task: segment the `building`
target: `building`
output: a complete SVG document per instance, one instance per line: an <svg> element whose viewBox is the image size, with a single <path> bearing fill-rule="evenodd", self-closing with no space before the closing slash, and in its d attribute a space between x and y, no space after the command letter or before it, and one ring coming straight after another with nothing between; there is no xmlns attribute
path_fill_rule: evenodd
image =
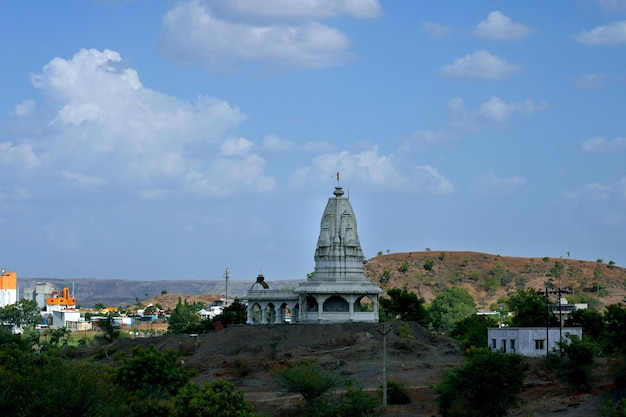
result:
<svg viewBox="0 0 626 417"><path fill-rule="evenodd" d="M38 307L42 310L46 308L46 300L51 296L55 289L52 283L46 282L37 282L34 288L25 288L23 291L23 298L36 301Z"/></svg>
<svg viewBox="0 0 626 417"><path fill-rule="evenodd" d="M247 311L247 324L306 323L370 322L377 323L379 319L379 295L384 291L364 276L363 264L365 260L358 235L356 218L348 197L344 197L344 192L341 186L337 186L329 199L322 216L319 236L314 254L315 266L313 276L301 283L293 290L271 290L262 275L258 276L245 298L248 304Z"/></svg>
<svg viewBox="0 0 626 417"><path fill-rule="evenodd" d="M499 327L497 328L488 328L488 338L489 348L493 350L499 350L506 353L515 353L530 357L535 357L546 356L548 352L559 351L558 342L562 340L568 342L568 335L574 335L582 339L582 328L578 327L555 328L537 327Z"/></svg>
<svg viewBox="0 0 626 417"><path fill-rule="evenodd" d="M0 269L0 307L5 307L9 305L15 304L17 301L17 274L14 272L10 272L4 269Z"/></svg>

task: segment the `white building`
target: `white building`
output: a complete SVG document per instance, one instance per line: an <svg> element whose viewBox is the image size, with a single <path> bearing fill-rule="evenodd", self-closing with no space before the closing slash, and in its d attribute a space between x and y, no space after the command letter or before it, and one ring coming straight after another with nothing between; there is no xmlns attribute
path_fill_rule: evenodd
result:
<svg viewBox="0 0 626 417"><path fill-rule="evenodd" d="M322 217L319 236L314 256L315 267L313 276L293 290L270 290L262 275L258 277L256 282L248 292L245 298L247 302L247 324L305 323L371 322L376 324L379 319L379 295L384 291L364 276L363 264L365 260L357 232L356 218L348 198L344 196L343 187L337 186L327 204Z"/></svg>
<svg viewBox="0 0 626 417"><path fill-rule="evenodd" d="M547 352L558 351L558 342L561 340L568 342L568 335L575 335L579 338L582 338L582 328L578 327L553 328L539 327L501 327L497 328L488 328L488 338L489 348L493 350L499 350L506 353L515 353L530 357L535 357L546 356Z"/></svg>

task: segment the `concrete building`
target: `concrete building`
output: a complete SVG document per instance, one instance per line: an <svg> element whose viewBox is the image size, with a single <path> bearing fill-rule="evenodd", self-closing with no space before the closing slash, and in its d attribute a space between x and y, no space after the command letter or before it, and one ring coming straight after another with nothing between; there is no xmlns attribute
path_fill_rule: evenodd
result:
<svg viewBox="0 0 626 417"><path fill-rule="evenodd" d="M493 350L500 350L506 353L515 353L530 357L535 357L546 356L547 352L558 351L558 342L561 340L568 342L568 335L575 335L579 338L582 338L582 328L578 327L555 328L537 327L498 327L498 328L488 328L488 338L489 348Z"/></svg>
<svg viewBox="0 0 626 417"><path fill-rule="evenodd" d="M46 308L46 301L52 294L55 289L52 283L46 282L37 282L34 288L25 288L23 291L23 298L30 300L35 300L39 308L42 309Z"/></svg>
<svg viewBox="0 0 626 417"><path fill-rule="evenodd" d="M5 307L9 305L15 304L17 301L17 274L14 272L10 272L4 269L0 269L0 307Z"/></svg>
<svg viewBox="0 0 626 417"><path fill-rule="evenodd" d="M384 291L364 276L363 264L365 260L358 235L356 218L348 197L344 196L343 187L337 186L327 204L322 216L319 236L314 256L315 264L314 275L305 282L300 283L294 290L271 290L261 274L244 299L248 302L247 324L268 323L331 323L355 321L376 323L379 319L379 295Z"/></svg>

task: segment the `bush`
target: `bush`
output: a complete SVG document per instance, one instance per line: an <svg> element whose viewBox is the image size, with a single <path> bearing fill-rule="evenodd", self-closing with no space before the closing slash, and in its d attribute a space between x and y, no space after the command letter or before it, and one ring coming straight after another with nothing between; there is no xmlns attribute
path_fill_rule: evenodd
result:
<svg viewBox="0 0 626 417"><path fill-rule="evenodd" d="M403 384L398 381L391 380L387 382L387 403L391 405L409 404L411 403L411 399L405 388ZM381 391L382 393L382 386Z"/></svg>
<svg viewBox="0 0 626 417"><path fill-rule="evenodd" d="M432 269L434 265L434 260L431 258L427 258L423 266L425 270L432 270Z"/></svg>

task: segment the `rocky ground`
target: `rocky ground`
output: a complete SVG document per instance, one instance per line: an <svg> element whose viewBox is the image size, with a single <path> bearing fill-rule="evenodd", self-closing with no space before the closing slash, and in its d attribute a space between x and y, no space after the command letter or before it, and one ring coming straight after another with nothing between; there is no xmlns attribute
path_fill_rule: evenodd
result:
<svg viewBox="0 0 626 417"><path fill-rule="evenodd" d="M109 355L119 351L127 351L135 344L153 344L160 349L175 349L181 352L185 366L199 371L194 378L198 382L222 378L230 381L243 391L246 399L252 403L257 411L276 416L297 415L296 406L303 400L297 395L287 395L275 385L275 373L282 368L304 361L312 361L326 369L334 371L360 385L374 396L379 396L378 390L382 383L383 347L382 331L391 329L387 336L387 379L397 381L407 388L413 400L410 405L388 406L385 416L437 416L433 386L439 382L443 372L463 363L463 357L455 341L446 337L430 333L419 325L396 322L382 324L355 323L318 325L234 326L221 331L198 335L168 335L150 338L120 339L106 348ZM596 389L592 395L578 395L571 393L552 376L544 373L541 359L531 360L532 367L523 396L525 403L522 408L513 412L511 416L564 417L595 416L604 393L610 389L609 363L602 360L596 368Z"/></svg>

